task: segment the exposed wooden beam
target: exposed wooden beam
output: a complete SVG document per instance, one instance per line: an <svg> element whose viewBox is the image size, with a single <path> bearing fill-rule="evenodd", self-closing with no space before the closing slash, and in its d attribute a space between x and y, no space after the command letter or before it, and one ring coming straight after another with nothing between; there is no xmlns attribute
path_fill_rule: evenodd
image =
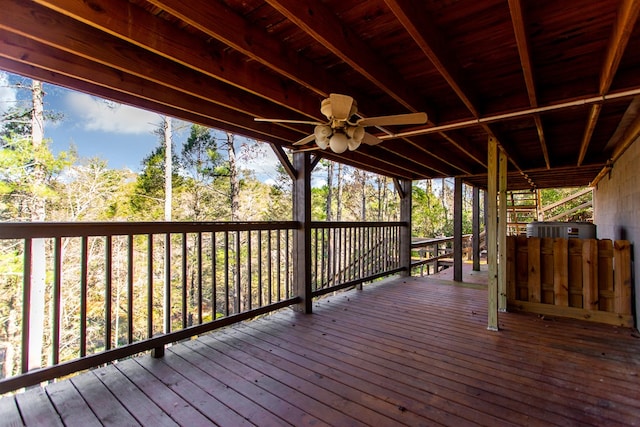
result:
<svg viewBox="0 0 640 427"><path fill-rule="evenodd" d="M599 88L599 94L604 95L608 92L632 33L640 11L640 3L636 0L622 0L617 13L616 20L613 27L600 75ZM580 148L577 162L577 166L582 165L590 144L591 140L601 109L599 104L592 105Z"/></svg>
<svg viewBox="0 0 640 427"><path fill-rule="evenodd" d="M316 98L299 96L298 88L289 84L274 74L262 73L248 61L241 60L238 55L232 55L222 49L172 25L167 21L150 13L126 0L95 0L91 2L79 1L67 1L35 0L35 2L88 25L170 60L263 98L315 120L319 117L319 104ZM260 73L260 79L254 78Z"/></svg>
<svg viewBox="0 0 640 427"><path fill-rule="evenodd" d="M281 146L272 143L270 145L273 151L283 167L291 179L295 181L297 175L297 171L294 168L289 158Z"/></svg>
<svg viewBox="0 0 640 427"><path fill-rule="evenodd" d="M274 38L248 21L220 2L216 2L213 8L209 0L191 0L187 2L180 0L147 0L153 5L177 17L197 29L267 67L323 97L328 96L331 91L341 90L343 86L339 81L331 76L311 62L302 58L295 53L282 48L281 41Z"/></svg>
<svg viewBox="0 0 640 427"><path fill-rule="evenodd" d="M534 108L538 106L535 83L531 58L530 48L526 31L526 25L522 8L521 0L509 0L509 7L511 15L513 28L525 82L529 99L530 106ZM545 162L548 170L551 167L542 122L539 115L537 113L534 117L538 135Z"/></svg>
<svg viewBox="0 0 640 427"><path fill-rule="evenodd" d="M344 27L330 9L319 1L279 0L266 0L267 3L325 47L336 56L370 81L411 112L424 111L432 113L422 98L411 92L403 82L403 78L375 53L359 38L354 35L348 28Z"/></svg>
<svg viewBox="0 0 640 427"><path fill-rule="evenodd" d="M474 117L479 117L479 112L476 106L475 96L465 80L461 68L450 52L441 33L425 13L416 7L416 3L408 0L385 0L385 2L422 51L429 59L437 70L469 110Z"/></svg>
<svg viewBox="0 0 640 427"><path fill-rule="evenodd" d="M207 102L213 102L253 116L264 117L290 114L291 111L215 79L209 77L133 45L125 46L116 37L98 31L86 25L39 5L13 0L8 0L2 4L4 13L0 15L0 28L75 55L167 87L201 99Z"/></svg>
<svg viewBox="0 0 640 427"><path fill-rule="evenodd" d="M252 117L213 103L146 81L139 77L131 75L106 67L99 67L93 62L53 48L15 34L0 30L0 57L4 58L3 63L4 69L106 98L202 124L231 131L261 140L269 140L281 144L287 144L297 139L301 133L279 126L267 123L255 123ZM37 68L42 69L41 77L34 77Z"/></svg>

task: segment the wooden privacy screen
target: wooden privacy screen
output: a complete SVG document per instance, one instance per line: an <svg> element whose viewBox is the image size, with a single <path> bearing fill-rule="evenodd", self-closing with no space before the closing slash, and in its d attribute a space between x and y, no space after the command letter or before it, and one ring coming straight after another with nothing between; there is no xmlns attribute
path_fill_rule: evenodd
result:
<svg viewBox="0 0 640 427"><path fill-rule="evenodd" d="M614 242L610 240L542 238L519 236L511 236L507 238L507 266L506 273L507 297L510 308L542 314L584 319L605 323L630 327L633 323L631 308L631 253L629 241L619 240Z"/></svg>

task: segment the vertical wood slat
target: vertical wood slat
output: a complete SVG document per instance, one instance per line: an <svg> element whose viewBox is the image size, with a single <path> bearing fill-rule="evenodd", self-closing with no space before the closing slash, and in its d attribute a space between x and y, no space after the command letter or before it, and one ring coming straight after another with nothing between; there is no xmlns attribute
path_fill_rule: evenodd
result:
<svg viewBox="0 0 640 427"><path fill-rule="evenodd" d="M79 333L80 345L80 357L84 357L86 355L87 341L87 305L88 255L88 238L85 234L81 239L80 289L80 329Z"/></svg>
<svg viewBox="0 0 640 427"><path fill-rule="evenodd" d="M268 304L271 304L273 299L273 282L272 259L272 234L271 230L268 230L267 235L267 286Z"/></svg>
<svg viewBox="0 0 640 427"><path fill-rule="evenodd" d="M281 272L282 268L281 257L281 231L279 228L276 232L276 242L277 264L276 262L277 268L276 272L277 292L277 301L280 301L282 296L282 280Z"/></svg>
<svg viewBox="0 0 640 427"><path fill-rule="evenodd" d="M257 257L258 261L257 269L258 269L257 273L258 287L258 302L259 306L263 306L263 276L262 278L263 271L262 267L263 263L263 254L262 247L263 243L262 238L262 232L263 231L259 230L257 235L258 239L257 243L258 253Z"/></svg>
<svg viewBox="0 0 640 427"><path fill-rule="evenodd" d="M585 309L592 310L597 310L599 297L598 292L598 242L594 239L586 239L583 241L582 252L582 267L583 289L583 304Z"/></svg>
<svg viewBox="0 0 640 427"><path fill-rule="evenodd" d="M197 275L197 294L198 292L197 304L198 324L203 324L203 273L202 275L203 267L203 259L202 255L203 251L203 236L202 232L198 232L197 235Z"/></svg>
<svg viewBox="0 0 640 427"><path fill-rule="evenodd" d="M52 364L57 365L59 362L60 346L60 337L61 303L62 305L61 297L62 265L61 246L62 244L60 236L59 237L54 238L54 258L53 265L54 269L53 274L53 279L51 317L52 338L51 349L51 360ZM110 264L110 256L107 260Z"/></svg>
<svg viewBox="0 0 640 427"><path fill-rule="evenodd" d="M540 257L540 238L535 237L531 237L527 239L528 253L528 294L530 302L541 303L541 280Z"/></svg>
<svg viewBox="0 0 640 427"><path fill-rule="evenodd" d="M252 279L252 240L251 235L252 237L252 232L247 230L247 276L248 290L247 294L248 298L247 305L247 309L251 310L253 306L252 301L253 292Z"/></svg>
<svg viewBox="0 0 640 427"><path fill-rule="evenodd" d="M570 307L583 308L584 304L583 299L582 257L582 239L570 238L572 239L568 239L568 251L569 249L568 265L569 305Z"/></svg>
<svg viewBox="0 0 640 427"><path fill-rule="evenodd" d="M599 310L613 312L615 308L613 299L608 295L614 291L613 266L613 242L610 240L598 240L598 290Z"/></svg>
<svg viewBox="0 0 640 427"><path fill-rule="evenodd" d="M164 314L163 312L164 320L164 333L168 333L171 332L171 268L171 233L165 233L165 241L164 250L165 248L164 263L165 268L164 271Z"/></svg>
<svg viewBox="0 0 640 427"><path fill-rule="evenodd" d="M113 236L107 234L106 238L105 259L105 337L104 335L105 343L105 350L111 349L112 331L112 278L113 268L112 264L113 244Z"/></svg>
<svg viewBox="0 0 640 427"><path fill-rule="evenodd" d="M631 265L630 242L626 240L619 240L614 242L614 252L613 256L614 260L614 300L615 312L621 314L631 314Z"/></svg>
<svg viewBox="0 0 640 427"><path fill-rule="evenodd" d="M24 239L23 284L23 292L22 301L23 305L22 310L22 329L21 337L22 341L21 364L21 372L26 373L29 367L30 339L30 319L31 315L30 311L31 303L31 287L32 253L32 245L33 239L29 238Z"/></svg>
<svg viewBox="0 0 640 427"><path fill-rule="evenodd" d="M224 235L224 252L224 286L225 316L229 316L230 312L230 308L229 307L230 303L229 296L230 292L229 291L230 287L229 278L229 232L225 230Z"/></svg>
<svg viewBox="0 0 640 427"><path fill-rule="evenodd" d="M153 337L153 234L148 234L147 237L147 337L149 338Z"/></svg>
<svg viewBox="0 0 640 427"><path fill-rule="evenodd" d="M506 311L507 307L506 272L506 255L505 251L506 247L507 227L507 164L508 160L506 154L501 148L498 153L499 157L498 175L499 179L499 211L498 215L499 219L498 226L498 307L500 311Z"/></svg>
<svg viewBox="0 0 640 427"><path fill-rule="evenodd" d="M186 328L188 324L188 317L187 294L188 287L187 284L188 281L187 276L187 241L188 237L186 233L182 233L181 238L181 304L181 308L182 328Z"/></svg>
<svg viewBox="0 0 640 427"><path fill-rule="evenodd" d="M487 228L488 268L488 329L498 331L498 311L499 307L498 294L498 277L497 240L498 236L497 223L497 200L498 184L497 179L498 165L497 140L493 137L489 137L488 142L488 200L487 213L488 217Z"/></svg>
<svg viewBox="0 0 640 427"><path fill-rule="evenodd" d="M508 236L506 240L506 271L507 299L510 301L517 299L516 259L516 236ZM478 255L474 255L474 262Z"/></svg>
<svg viewBox="0 0 640 427"><path fill-rule="evenodd" d="M242 293L241 288L241 246L241 236L240 231L236 231L234 236L235 250L235 262L234 298L234 313L236 314L242 311L241 296Z"/></svg>
<svg viewBox="0 0 640 427"><path fill-rule="evenodd" d="M133 278L134 270L134 242L133 235L129 234L127 237L127 318L127 343L131 344L133 341L134 304L133 303L134 299L133 288L134 276Z"/></svg>
<svg viewBox="0 0 640 427"><path fill-rule="evenodd" d="M569 305L569 297L568 276L569 272L568 261L568 240L563 238L553 239L553 274L554 296L554 304L556 305L565 307Z"/></svg>

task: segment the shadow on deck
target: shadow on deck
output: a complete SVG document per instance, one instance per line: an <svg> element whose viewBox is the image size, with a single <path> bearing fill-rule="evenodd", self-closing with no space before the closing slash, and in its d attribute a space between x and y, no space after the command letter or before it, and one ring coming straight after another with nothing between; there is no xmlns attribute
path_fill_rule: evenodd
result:
<svg viewBox="0 0 640 427"><path fill-rule="evenodd" d="M500 333L486 331L486 274L474 272L464 278L481 285L455 285L443 276L397 278L321 299L314 304L314 315L302 315L288 310L228 328L168 348L164 358L137 357L0 400L3 425L173 425L197 426L362 425L384 426L399 425L546 425L640 425L640 340L633 330L563 319L545 319L534 315L500 313Z"/></svg>

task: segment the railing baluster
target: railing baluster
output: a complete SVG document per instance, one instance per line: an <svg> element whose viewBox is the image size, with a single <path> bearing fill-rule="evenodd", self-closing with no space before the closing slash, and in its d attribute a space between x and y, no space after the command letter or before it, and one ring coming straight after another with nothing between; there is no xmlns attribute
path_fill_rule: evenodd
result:
<svg viewBox="0 0 640 427"><path fill-rule="evenodd" d="M229 292L230 283L229 282L229 232L225 230L224 235L224 281L225 303L225 316L229 316L230 312L229 305L230 305Z"/></svg>
<svg viewBox="0 0 640 427"><path fill-rule="evenodd" d="M258 277L258 302L259 306L263 306L263 288L262 265L263 258L262 243L262 230L258 230L258 240L257 244L258 250L258 257L257 255L258 263L258 273L257 271Z"/></svg>
<svg viewBox="0 0 640 427"><path fill-rule="evenodd" d="M267 256L268 261L267 265L268 285L268 304L272 304L272 235L271 230L268 230L267 235L267 248L268 258Z"/></svg>
<svg viewBox="0 0 640 427"><path fill-rule="evenodd" d="M165 268L164 273L164 308L163 312L164 318L164 333L171 333L171 316L172 312L171 305L171 233L165 233L165 255L164 264Z"/></svg>
<svg viewBox="0 0 640 427"><path fill-rule="evenodd" d="M23 283L23 292L22 323L22 337L21 372L26 373L29 367L29 353L30 347L29 343L30 339L30 327L31 287L32 243L33 241L30 237L24 240Z"/></svg>
<svg viewBox="0 0 640 427"><path fill-rule="evenodd" d="M134 270L134 244L133 235L130 233L127 237L127 314L128 318L127 327L127 343L133 343L134 315L134 303L133 285L134 277L133 278Z"/></svg>
<svg viewBox="0 0 640 427"><path fill-rule="evenodd" d="M111 348L112 332L112 257L112 235L106 235L105 260L105 333L105 349L108 350Z"/></svg>
<svg viewBox="0 0 640 427"><path fill-rule="evenodd" d="M182 322L182 328L186 328L188 325L188 314L189 308L187 302L188 281L187 274L188 274L187 269L188 246L187 242L188 237L186 233L182 233L181 236L182 237L181 242L181 280L182 284L181 289Z"/></svg>
<svg viewBox="0 0 640 427"><path fill-rule="evenodd" d="M276 264L277 268L276 272L277 294L277 301L281 301L281 289L282 285L281 280L281 271L282 267L281 260L281 231L279 228L276 233L276 246L277 260Z"/></svg>
<svg viewBox="0 0 640 427"><path fill-rule="evenodd" d="M62 263L61 256L61 238L57 236L54 240L53 281L52 295L51 320L52 335L51 362L54 365L59 363L60 337L61 290L61 267Z"/></svg>
<svg viewBox="0 0 640 427"><path fill-rule="evenodd" d="M241 300L241 292L242 294L241 285L241 246L240 231L235 231L235 280L234 293L234 313L238 313L243 311Z"/></svg>
<svg viewBox="0 0 640 427"><path fill-rule="evenodd" d="M153 277L153 236L155 235L151 234L147 234L147 337L149 338L153 337Z"/></svg>
<svg viewBox="0 0 640 427"><path fill-rule="evenodd" d="M197 294L198 292L197 300L197 304L198 324L203 324L203 273L202 275L203 263L202 256L203 236L202 232L197 232L197 275L198 273L197 280Z"/></svg>
<svg viewBox="0 0 640 427"><path fill-rule="evenodd" d="M81 358L86 355L87 337L87 285L88 263L88 238L86 235L81 237L80 266L80 311L79 315L80 325L79 331L80 349L79 353Z"/></svg>
<svg viewBox="0 0 640 427"><path fill-rule="evenodd" d="M247 309L252 311L252 298L253 294L252 277L252 238L251 240L252 231L248 230L247 233L247 276L248 290L247 294L248 299L247 304L248 304Z"/></svg>
<svg viewBox="0 0 640 427"><path fill-rule="evenodd" d="M285 270L286 274L285 279L286 294L285 298L288 299L290 298L291 290L290 258L291 253L290 246L290 231L285 229L285 247L286 255L285 266Z"/></svg>
<svg viewBox="0 0 640 427"><path fill-rule="evenodd" d="M211 231L211 249L212 271L212 281L211 288L212 286L211 294L212 320L215 320L217 317L217 252L216 233Z"/></svg>

